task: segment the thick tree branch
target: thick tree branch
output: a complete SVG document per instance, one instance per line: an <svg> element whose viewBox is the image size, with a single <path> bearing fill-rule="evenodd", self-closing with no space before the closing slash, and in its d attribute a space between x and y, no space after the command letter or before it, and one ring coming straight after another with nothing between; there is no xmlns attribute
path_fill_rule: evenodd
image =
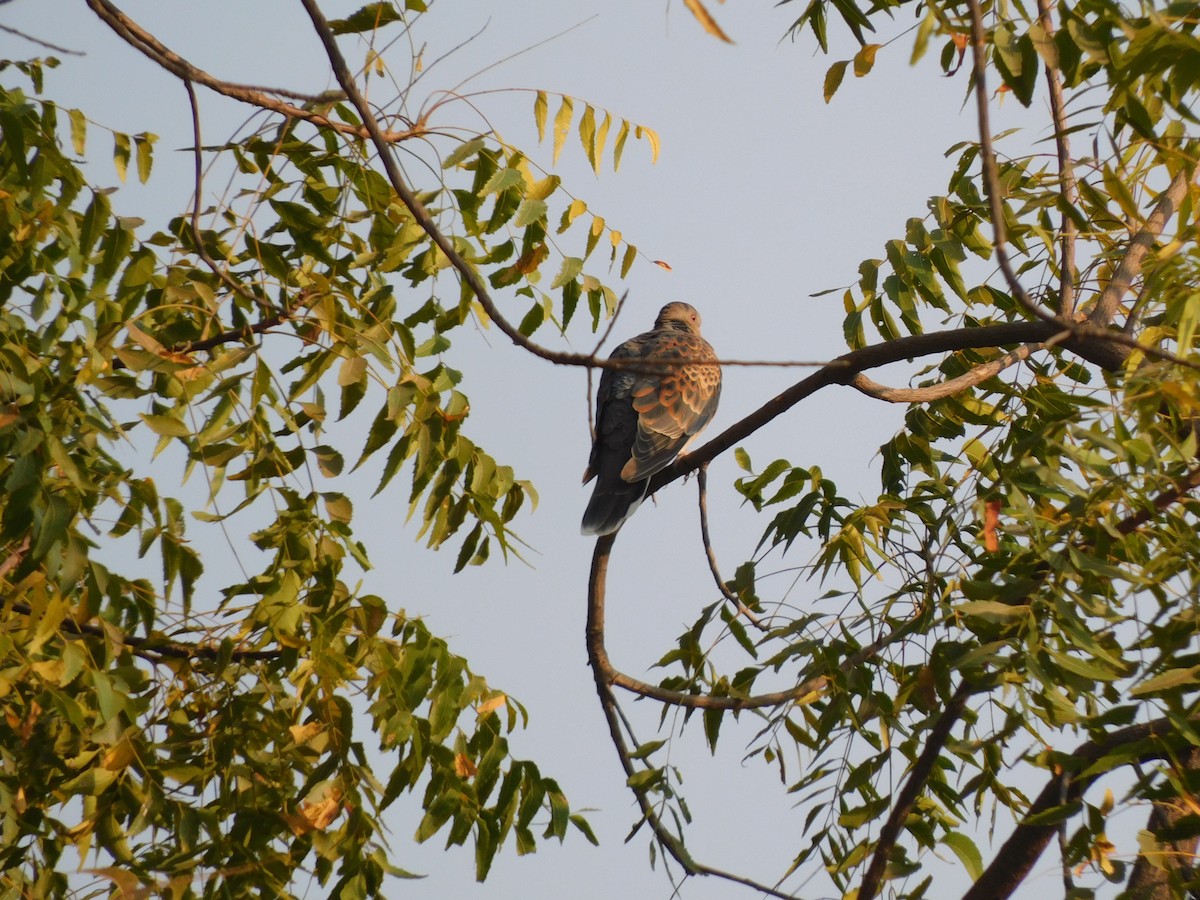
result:
<svg viewBox="0 0 1200 900"><path fill-rule="evenodd" d="M850 384L858 373L887 365L939 353L1024 343L1044 343L1066 331L1058 322L1017 322L963 328L908 336L858 349L842 355L786 390L694 451L682 456L652 479L649 493L653 493L670 483L696 470L781 415L795 405L825 387ZM1069 347L1077 344L1068 339L1062 342Z"/></svg>
<svg viewBox="0 0 1200 900"><path fill-rule="evenodd" d="M1172 880L1191 881L1195 876L1196 849L1200 836L1193 835L1162 842L1160 850L1155 853L1139 853L1126 886L1126 897L1130 900L1170 900L1177 895L1172 886ZM1195 797L1185 794L1170 801L1155 801L1146 828L1153 835L1177 825L1184 819L1195 815L1197 806ZM1179 762L1180 781L1185 774L1200 772L1200 748L1192 746L1185 752Z"/></svg>
<svg viewBox="0 0 1200 900"><path fill-rule="evenodd" d="M1089 322L1099 325L1106 325L1112 321L1122 300L1139 274L1146 254L1161 234L1170 218L1175 214L1190 186L1195 170L1190 167L1178 171L1161 196L1142 227L1130 242L1117 267L1088 318Z"/></svg>

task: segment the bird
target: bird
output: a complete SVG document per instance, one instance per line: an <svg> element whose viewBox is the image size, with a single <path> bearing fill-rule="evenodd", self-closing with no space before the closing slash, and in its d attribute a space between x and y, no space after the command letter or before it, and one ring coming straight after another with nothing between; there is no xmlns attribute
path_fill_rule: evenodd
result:
<svg viewBox="0 0 1200 900"><path fill-rule="evenodd" d="M631 360L629 367L605 368L601 377L596 400L597 424L584 481L597 480L582 520L582 534L599 536L614 533L636 510L646 495L651 477L671 464L690 441L712 420L719 402L722 377L712 346L701 336L701 318L695 307L683 302L671 302L661 308L652 330L625 341L612 352L609 360Z"/></svg>

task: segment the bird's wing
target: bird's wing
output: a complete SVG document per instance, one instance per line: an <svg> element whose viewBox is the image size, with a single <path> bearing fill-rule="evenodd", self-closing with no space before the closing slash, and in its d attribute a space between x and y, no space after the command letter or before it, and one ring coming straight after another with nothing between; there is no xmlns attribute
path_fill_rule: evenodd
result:
<svg viewBox="0 0 1200 900"><path fill-rule="evenodd" d="M648 478L671 463L692 437L703 429L715 414L720 394L721 376L719 367L694 363L668 369L662 374L641 374L632 388L632 405L638 416L637 432L630 458L621 471L623 480L632 481ZM657 337L644 350L644 356L653 359L716 359L711 346L697 335L668 333Z"/></svg>

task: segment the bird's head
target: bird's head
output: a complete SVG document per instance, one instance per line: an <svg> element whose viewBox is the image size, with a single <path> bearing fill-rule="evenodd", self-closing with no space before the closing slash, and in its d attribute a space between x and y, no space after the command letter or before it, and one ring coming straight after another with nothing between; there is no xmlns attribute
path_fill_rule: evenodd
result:
<svg viewBox="0 0 1200 900"><path fill-rule="evenodd" d="M655 330L670 329L688 332L698 335L700 334L701 319L699 313L694 307L687 303L677 301L669 303L662 308L655 322Z"/></svg>

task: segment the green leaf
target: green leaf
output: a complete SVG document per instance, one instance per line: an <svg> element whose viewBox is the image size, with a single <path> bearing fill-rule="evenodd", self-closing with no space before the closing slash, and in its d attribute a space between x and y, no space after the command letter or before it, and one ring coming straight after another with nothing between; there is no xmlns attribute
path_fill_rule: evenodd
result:
<svg viewBox="0 0 1200 900"><path fill-rule="evenodd" d="M971 879L976 880L983 874L983 868L981 854L975 844L965 835L959 832L951 832L942 837L942 843L949 847L962 863Z"/></svg>
<svg viewBox="0 0 1200 900"><path fill-rule="evenodd" d="M373 31L383 26L403 19L392 3L385 0L365 5L348 17L329 21L329 27L335 35L352 34Z"/></svg>
<svg viewBox="0 0 1200 900"><path fill-rule="evenodd" d="M187 424L180 420L172 417L161 415L152 415L142 414L139 418L155 433L164 437L188 437L194 432Z"/></svg>
<svg viewBox="0 0 1200 900"><path fill-rule="evenodd" d="M1197 676L1200 672L1200 665L1191 667L1170 669L1135 686L1130 691L1132 696L1144 696L1150 694L1163 692L1186 686L1194 689L1200 686L1197 682Z"/></svg>
<svg viewBox="0 0 1200 900"><path fill-rule="evenodd" d="M133 136L136 150L136 160L139 183L146 184L150 176L153 160L153 143L158 139L157 135L144 133Z"/></svg>
<svg viewBox="0 0 1200 900"><path fill-rule="evenodd" d="M527 227L545 218L547 211L547 205L544 200L536 199L526 199L519 208L512 223L515 227L522 228Z"/></svg>

